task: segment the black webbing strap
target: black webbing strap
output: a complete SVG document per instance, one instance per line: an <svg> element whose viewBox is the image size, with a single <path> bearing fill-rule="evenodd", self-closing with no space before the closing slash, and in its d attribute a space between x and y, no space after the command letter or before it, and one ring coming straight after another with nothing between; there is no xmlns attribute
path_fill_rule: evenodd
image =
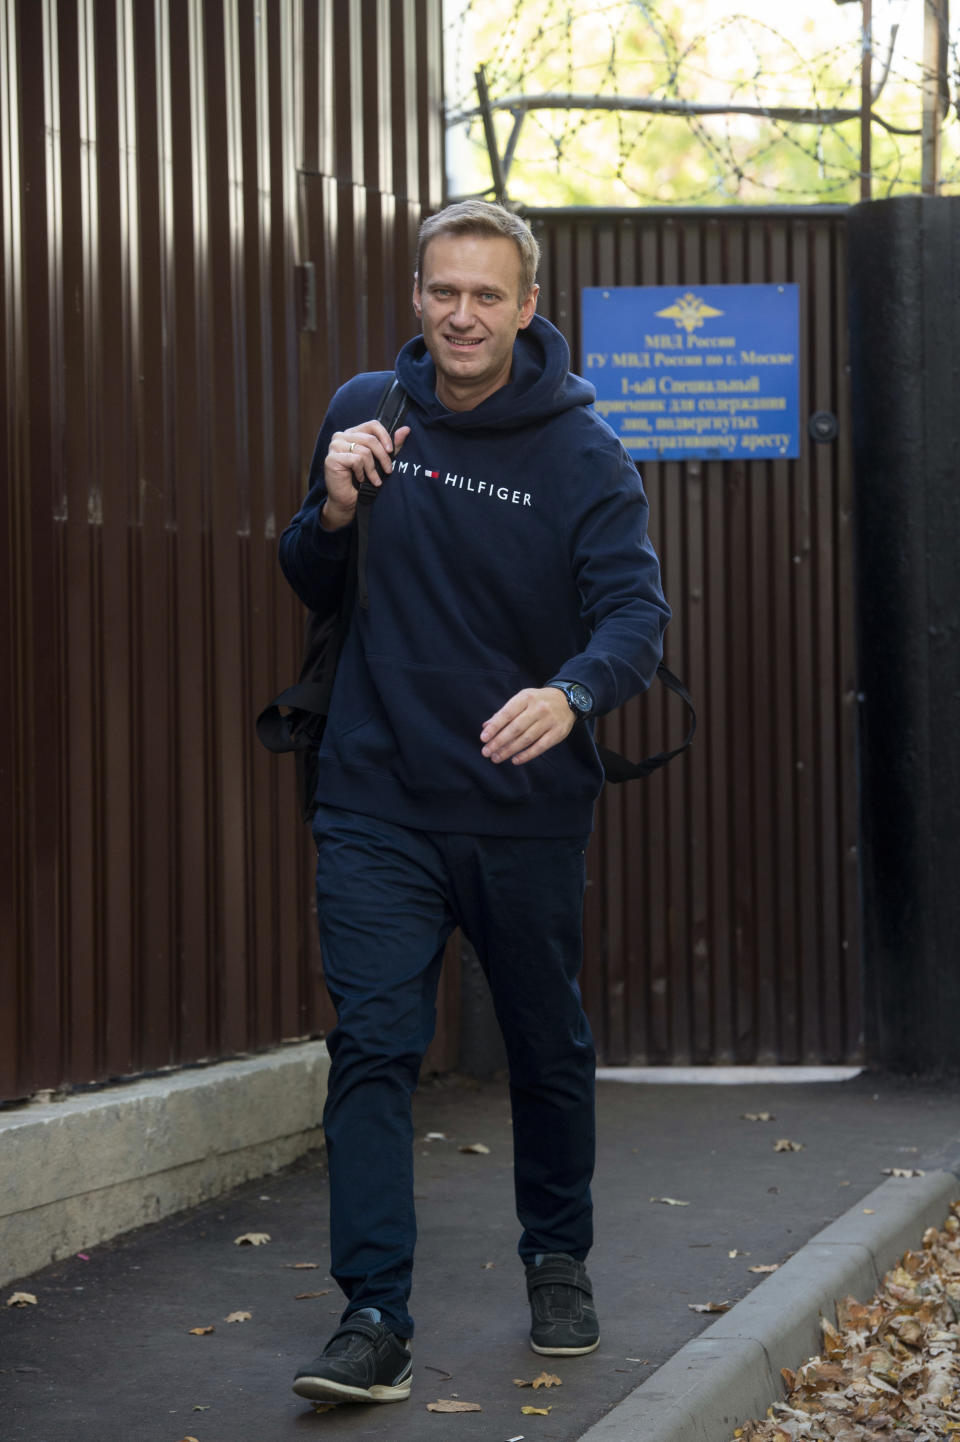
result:
<svg viewBox="0 0 960 1442"><path fill-rule="evenodd" d="M697 719L692 699L683 682L661 661L656 673L662 684L679 697L686 705L690 714L690 725L685 739L679 746L669 751L652 755L639 762L633 762L598 742L597 749L608 782L617 783L646 777L685 751L692 743L696 731Z"/></svg>
<svg viewBox="0 0 960 1442"><path fill-rule="evenodd" d="M368 609L369 603L366 574L366 568L371 510L380 490L365 476L361 482L353 481L358 494L356 518L357 526L357 568L358 600L362 609ZM392 436L401 423L407 409L408 397L400 382L394 376L388 384L380 399L376 418ZM385 477L378 462L376 468L382 482Z"/></svg>

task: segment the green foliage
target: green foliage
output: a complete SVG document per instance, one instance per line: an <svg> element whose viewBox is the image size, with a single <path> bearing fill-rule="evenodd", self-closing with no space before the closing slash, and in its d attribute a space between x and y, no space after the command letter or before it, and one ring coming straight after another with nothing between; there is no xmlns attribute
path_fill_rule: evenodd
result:
<svg viewBox="0 0 960 1442"><path fill-rule="evenodd" d="M476 107L472 71L483 64L492 101L520 95L555 94L762 107L768 114L674 115L591 109L530 110L523 119L507 185L511 200L532 205L717 204L854 201L860 198L860 117L817 124L779 118L770 112L784 107L860 111L860 7L822 0L792 8L740 0L749 13L724 14L715 0L467 0L448 32L448 44L458 63L451 109L467 112ZM921 165L919 134L891 134L880 122L919 132L922 72L899 35L888 77L873 110L871 168L874 196L919 190ZM490 171L481 122L475 114L469 122L470 162L453 179L456 192L487 189ZM960 193L960 130L954 109L944 126L941 192ZM494 120L500 154L505 155L516 117L499 110ZM880 79L890 40L880 26L875 33L874 80Z"/></svg>

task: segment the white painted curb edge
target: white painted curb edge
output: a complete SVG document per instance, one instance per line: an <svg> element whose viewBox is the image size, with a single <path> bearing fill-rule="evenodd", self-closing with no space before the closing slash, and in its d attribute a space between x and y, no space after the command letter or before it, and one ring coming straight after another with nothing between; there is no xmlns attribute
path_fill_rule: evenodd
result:
<svg viewBox="0 0 960 1442"><path fill-rule="evenodd" d="M820 1233L720 1319L680 1351L581 1437L580 1442L732 1442L735 1427L752 1418L762 1419L771 1403L784 1395L780 1368L797 1366L820 1350L820 1314L834 1318L834 1302L850 1294L866 1301L890 1267L909 1249L919 1247L926 1226L942 1226L951 1202L960 1196L960 1181L953 1171L937 1171L909 1179L889 1179Z"/></svg>

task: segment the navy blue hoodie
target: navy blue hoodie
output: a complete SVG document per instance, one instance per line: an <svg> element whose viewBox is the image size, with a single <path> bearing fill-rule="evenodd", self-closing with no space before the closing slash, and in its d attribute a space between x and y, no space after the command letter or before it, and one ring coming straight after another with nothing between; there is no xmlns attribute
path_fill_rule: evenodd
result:
<svg viewBox="0 0 960 1442"><path fill-rule="evenodd" d="M551 324L537 315L517 337L510 381L472 410L450 412L435 398L436 371L421 336L405 345L395 371L411 399L406 421L412 428L372 509L368 563L369 610L357 610L339 663L330 713L319 755L319 801L420 829L523 836L587 836L603 778L589 722L578 721L565 741L525 765L495 764L481 754L480 727L518 691L560 678L581 682L593 693L597 714L610 711L651 684L662 652L662 633L671 613L662 593L658 560L646 534L648 507L638 472L610 428L590 408L596 393L570 370L567 343ZM325 496L323 464L333 433L373 418L389 373L359 374L336 393L318 436L305 503L281 537L279 560L300 600L317 612L336 607L344 583L351 526L329 533L318 522Z"/></svg>

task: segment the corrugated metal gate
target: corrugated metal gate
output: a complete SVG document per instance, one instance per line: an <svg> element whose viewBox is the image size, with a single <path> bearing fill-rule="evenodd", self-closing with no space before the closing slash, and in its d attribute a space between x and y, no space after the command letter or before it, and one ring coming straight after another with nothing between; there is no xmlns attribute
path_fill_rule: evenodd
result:
<svg viewBox="0 0 960 1442"><path fill-rule="evenodd" d="M675 615L667 634L667 663L685 678L699 705L700 729L693 752L645 782L606 788L592 849L583 993L607 1063L826 1062L861 1059L861 1029L855 745L856 703L850 515L852 489L846 326L844 211L832 209L529 212L544 249L541 308L564 331L579 365L579 297L582 286L796 282L801 312L801 419L823 409L839 416L839 438L817 445L805 435L799 460L642 464L656 541ZM657 688L604 723L607 742L638 757L682 734L682 709Z"/></svg>
<svg viewBox="0 0 960 1442"><path fill-rule="evenodd" d="M293 818L292 763L276 764L254 743L255 711L296 672L302 615L276 567L276 533L298 506L316 429L332 387L358 366L388 364L409 328L413 241L420 216L442 201L440 0L4 0L0 8L0 162L2 166L0 421L6 496L0 517L6 605L0 641L0 1017L0 1098L262 1047L319 1029L327 1016L314 966L309 839ZM316 330L300 335L315 293Z"/></svg>

